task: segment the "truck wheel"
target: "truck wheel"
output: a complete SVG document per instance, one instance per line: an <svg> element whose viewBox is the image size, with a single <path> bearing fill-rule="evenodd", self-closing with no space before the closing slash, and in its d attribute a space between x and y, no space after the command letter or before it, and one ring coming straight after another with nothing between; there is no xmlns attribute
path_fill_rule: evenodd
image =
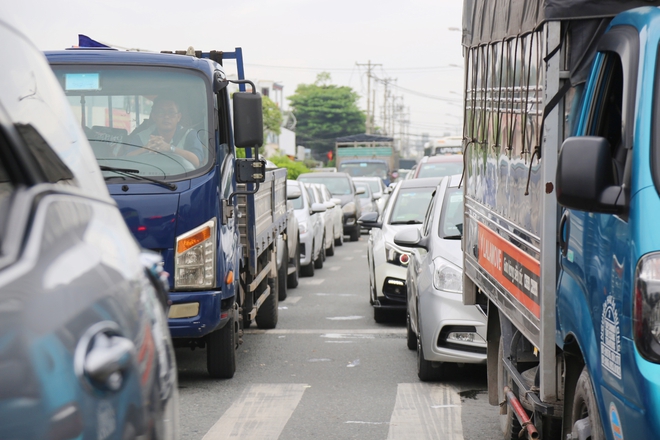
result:
<svg viewBox="0 0 660 440"><path fill-rule="evenodd" d="M413 331L411 327L410 320L410 316L408 312L407 315L406 323L407 331L407 346L409 350L415 350L417 347L417 336Z"/></svg>
<svg viewBox="0 0 660 440"><path fill-rule="evenodd" d="M358 241L359 239L360 232L359 227L356 227L356 229L350 232L350 241L355 242L353 241Z"/></svg>
<svg viewBox="0 0 660 440"><path fill-rule="evenodd" d="M255 319L259 329L273 329L276 327L278 320L278 294L277 289L278 283L278 279L268 278L268 284L272 290L262 305L260 306Z"/></svg>
<svg viewBox="0 0 660 440"><path fill-rule="evenodd" d="M285 241L282 259L281 266L278 271L278 300L283 301L287 298L287 283L288 257L288 245Z"/></svg>
<svg viewBox="0 0 660 440"><path fill-rule="evenodd" d="M335 252L335 244L334 240L331 240L331 244L330 248L326 249L326 255L329 256L334 256ZM334 235L334 232L333 233Z"/></svg>
<svg viewBox="0 0 660 440"><path fill-rule="evenodd" d="M421 332L419 333L417 344L417 373L420 380L425 382L430 381L435 381L440 379L441 367L434 368L432 362L425 359L422 344Z"/></svg>
<svg viewBox="0 0 660 440"><path fill-rule="evenodd" d="M572 407L570 425L572 428L572 438L576 439L581 438L589 438L592 440L601 440L605 439L598 408L591 381L590 376L585 366L584 367L577 382ZM580 433L590 433L590 437L580 436Z"/></svg>
<svg viewBox="0 0 660 440"><path fill-rule="evenodd" d="M296 247L294 258L296 270L292 273L287 276L287 288L296 288L299 283L300 261L300 245L298 240Z"/></svg>
<svg viewBox="0 0 660 440"><path fill-rule="evenodd" d="M210 376L214 378L224 379L233 378L236 369L235 316L232 312L232 318L226 323L224 327L211 333L207 337L207 370Z"/></svg>
<svg viewBox="0 0 660 440"><path fill-rule="evenodd" d="M510 406L506 404L506 414L500 414L500 425L504 440L518 440L518 434L521 430L521 426L518 420ZM505 386L511 387L512 383L512 379L510 379L503 362L504 350L504 342L501 337L498 352L498 374L497 378L498 396L498 401L503 402L505 398L504 392L503 390Z"/></svg>

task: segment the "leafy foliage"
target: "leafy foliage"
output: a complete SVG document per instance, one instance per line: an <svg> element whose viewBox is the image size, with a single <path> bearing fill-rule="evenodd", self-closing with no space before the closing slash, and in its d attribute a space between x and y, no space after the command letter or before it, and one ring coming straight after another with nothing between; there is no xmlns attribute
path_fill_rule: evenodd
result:
<svg viewBox="0 0 660 440"><path fill-rule="evenodd" d="M262 96L263 119L264 127L264 132L270 131L271 132L278 135L281 133L281 125L283 121L282 113L276 103L271 100L268 96Z"/></svg>
<svg viewBox="0 0 660 440"><path fill-rule="evenodd" d="M300 162L296 162L292 160L286 156L282 155L283 156L276 156L269 158L273 163L279 167L287 168L287 179L295 180L298 176L298 175L310 172L310 171L304 164Z"/></svg>
<svg viewBox="0 0 660 440"><path fill-rule="evenodd" d="M365 114L358 106L359 95L349 87L330 84L330 73L323 72L318 75L315 84L298 84L295 94L289 97L290 105L296 116L297 122L296 129L297 143L311 148L315 157L321 157L325 152L333 150L336 137L361 133L365 132Z"/></svg>

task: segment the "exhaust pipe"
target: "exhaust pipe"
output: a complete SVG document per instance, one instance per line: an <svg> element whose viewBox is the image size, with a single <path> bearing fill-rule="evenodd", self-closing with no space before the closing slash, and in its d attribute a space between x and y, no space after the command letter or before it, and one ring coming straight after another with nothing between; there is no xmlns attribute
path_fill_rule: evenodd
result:
<svg viewBox="0 0 660 440"><path fill-rule="evenodd" d="M519 437L522 437L522 433L526 430L529 439L535 440L539 438L539 435L537 430L530 420L526 412L515 395L508 386L505 386L503 390L506 397L506 403L510 406L520 423L522 428Z"/></svg>

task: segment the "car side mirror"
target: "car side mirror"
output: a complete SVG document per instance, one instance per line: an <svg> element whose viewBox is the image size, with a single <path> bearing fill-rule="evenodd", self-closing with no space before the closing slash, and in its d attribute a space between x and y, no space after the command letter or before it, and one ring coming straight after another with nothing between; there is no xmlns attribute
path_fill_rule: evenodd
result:
<svg viewBox="0 0 660 440"><path fill-rule="evenodd" d="M359 187L357 188L356 189L356 194L361 195L359 194L364 194L366 192L364 188L360 187Z"/></svg>
<svg viewBox="0 0 660 440"><path fill-rule="evenodd" d="M373 200L377 200L381 199L381 195L373 195Z"/></svg>
<svg viewBox="0 0 660 440"><path fill-rule="evenodd" d="M597 213L622 213L626 207L625 195L622 186L615 185L611 149L609 142L605 138L592 136L568 137L562 145L558 160L556 178L556 194L558 203L566 208Z"/></svg>
<svg viewBox="0 0 660 440"><path fill-rule="evenodd" d="M332 198L331 201L337 206L341 206L341 199L337 198Z"/></svg>
<svg viewBox="0 0 660 440"><path fill-rule="evenodd" d="M327 210L324 204L318 203L312 203L311 208L312 213L319 213L324 212Z"/></svg>
<svg viewBox="0 0 660 440"><path fill-rule="evenodd" d="M324 206L325 206L327 210L333 209L335 206L335 204L333 202L329 201L325 202L324 201Z"/></svg>
<svg viewBox="0 0 660 440"><path fill-rule="evenodd" d="M232 96L233 103L234 125L234 143L237 148L248 148L259 147L263 145L263 120L262 99L260 94L256 93L236 92Z"/></svg>
<svg viewBox="0 0 660 440"><path fill-rule="evenodd" d="M396 233L393 239L394 243L400 246L412 248L420 248L427 249L427 240L422 238L419 229L415 228L409 228L400 231Z"/></svg>
<svg viewBox="0 0 660 440"><path fill-rule="evenodd" d="M376 212L368 212L363 215L359 218L357 222L363 227L367 229L378 228L382 228L382 223L378 221L379 214Z"/></svg>
<svg viewBox="0 0 660 440"><path fill-rule="evenodd" d="M287 186L287 200L291 200L299 198L302 194L301 190L299 187L295 186Z"/></svg>

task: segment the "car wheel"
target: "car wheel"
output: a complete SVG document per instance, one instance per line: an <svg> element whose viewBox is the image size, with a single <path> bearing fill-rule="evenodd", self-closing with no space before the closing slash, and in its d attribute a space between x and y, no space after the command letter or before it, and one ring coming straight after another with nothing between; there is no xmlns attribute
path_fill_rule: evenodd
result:
<svg viewBox="0 0 660 440"><path fill-rule="evenodd" d="M373 307L374 313L374 319L376 323L383 323L386 321L387 311L383 309L378 307L379 308Z"/></svg>
<svg viewBox="0 0 660 440"><path fill-rule="evenodd" d="M343 225L342 228L339 238L335 238L335 246L343 246L344 240L344 238Z"/></svg>
<svg viewBox="0 0 660 440"><path fill-rule="evenodd" d="M278 271L278 300L283 301L287 298L287 283L288 259L288 245L285 241L281 265L280 269Z"/></svg>
<svg viewBox="0 0 660 440"><path fill-rule="evenodd" d="M207 371L211 377L216 378L228 379L233 377L236 369L236 365L235 320L233 312L232 318L226 323L224 327L211 333L207 337Z"/></svg>
<svg viewBox="0 0 660 440"><path fill-rule="evenodd" d="M295 271L287 276L287 288L295 288L299 285L300 262L300 244L298 239L296 247L294 258L295 264ZM287 265L288 267L288 262Z"/></svg>
<svg viewBox="0 0 660 440"><path fill-rule="evenodd" d="M358 226L356 229L350 232L350 241L354 242L359 240L360 232L360 230Z"/></svg>
<svg viewBox="0 0 660 440"><path fill-rule="evenodd" d="M411 327L410 316L408 312L407 314L406 324L407 328L407 346L409 350L415 350L417 347L417 336L413 331Z"/></svg>
<svg viewBox="0 0 660 440"><path fill-rule="evenodd" d="M272 290L257 312L255 320L259 329L273 329L276 327L278 320L278 291L277 293L278 280L276 279L268 278L268 284Z"/></svg>
<svg viewBox="0 0 660 440"><path fill-rule="evenodd" d="M314 261L313 261L308 264L304 266L301 266L301 275L306 277L310 277L314 276L315 270L315 265Z"/></svg>
<svg viewBox="0 0 660 440"><path fill-rule="evenodd" d="M602 427L596 400L588 370L584 367L578 379L575 390L571 414L570 426L572 427L572 438L576 439L581 437L577 434L581 431L591 433L590 440L603 440L605 437Z"/></svg>
<svg viewBox="0 0 660 440"><path fill-rule="evenodd" d="M334 256L335 252L335 244L334 240L331 240L331 246L327 249L326 250L326 255L329 256Z"/></svg>
<svg viewBox="0 0 660 440"><path fill-rule="evenodd" d="M324 258L325 251L324 244L322 244L322 248L316 260L314 260L314 268L317 269L321 269L323 268Z"/></svg>
<svg viewBox="0 0 660 440"><path fill-rule="evenodd" d="M326 238L325 233L322 240L322 248L321 252L322 256L322 260L325 261L326 259L327 254L327 250L325 246L325 242Z"/></svg>
<svg viewBox="0 0 660 440"><path fill-rule="evenodd" d="M433 362L426 360L424 356L423 348L422 344L421 331L418 336L417 347L417 373L420 380L425 382L430 381L435 381L440 379L440 374L441 370L439 366L434 368Z"/></svg>

